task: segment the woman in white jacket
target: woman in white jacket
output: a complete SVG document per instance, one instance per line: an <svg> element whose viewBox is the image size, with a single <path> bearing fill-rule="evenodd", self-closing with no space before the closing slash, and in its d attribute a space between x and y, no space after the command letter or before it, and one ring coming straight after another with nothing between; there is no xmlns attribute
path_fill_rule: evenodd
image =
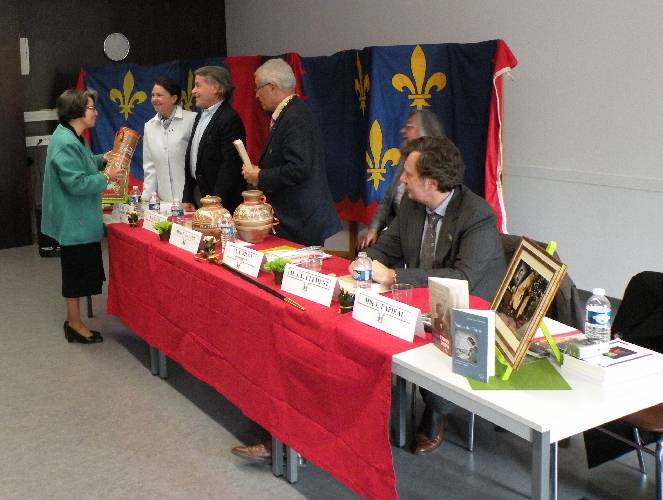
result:
<svg viewBox="0 0 663 500"><path fill-rule="evenodd" d="M143 166L144 174L143 199L148 200L152 192L156 192L161 200L171 202L175 199L181 200L185 178L185 155L196 114L190 111L184 110L179 104L181 96L181 87L170 78L160 77L156 81L151 94L151 102L157 114L145 124L143 142Z"/></svg>

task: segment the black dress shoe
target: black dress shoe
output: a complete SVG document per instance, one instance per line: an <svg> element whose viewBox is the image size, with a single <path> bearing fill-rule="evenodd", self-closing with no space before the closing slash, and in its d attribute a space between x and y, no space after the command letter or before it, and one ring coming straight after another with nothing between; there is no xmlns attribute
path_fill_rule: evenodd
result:
<svg viewBox="0 0 663 500"><path fill-rule="evenodd" d="M69 343L76 342L85 344L98 343L103 341L103 337L101 336L99 332L93 332L93 335L87 337L81 334L74 329L73 329L66 320L63 326L65 338Z"/></svg>

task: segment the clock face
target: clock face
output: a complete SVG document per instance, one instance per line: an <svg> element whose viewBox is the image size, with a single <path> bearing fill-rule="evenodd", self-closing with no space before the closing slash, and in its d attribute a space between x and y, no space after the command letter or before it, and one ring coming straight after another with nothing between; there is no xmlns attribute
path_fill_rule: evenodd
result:
<svg viewBox="0 0 663 500"><path fill-rule="evenodd" d="M112 33L108 35L104 41L104 52L108 58L114 61L120 61L126 58L129 53L130 45L129 41L125 35L121 33Z"/></svg>

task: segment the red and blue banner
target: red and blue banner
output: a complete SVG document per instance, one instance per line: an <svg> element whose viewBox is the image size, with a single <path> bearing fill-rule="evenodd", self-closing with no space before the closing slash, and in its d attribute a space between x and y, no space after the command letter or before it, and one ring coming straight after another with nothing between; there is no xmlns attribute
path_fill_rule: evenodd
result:
<svg viewBox="0 0 663 500"><path fill-rule="evenodd" d="M339 214L343 220L369 222L378 203L390 183L400 159L401 129L409 112L415 109L429 109L436 113L443 123L448 136L459 147L466 165L465 184L478 194L485 197L497 213L499 230L506 231L506 219L501 189L501 76L518 63L503 40L467 44L442 44L374 47L340 52L331 56L303 57L293 53L283 56L295 70L298 93L303 96L318 118L325 142L328 180ZM194 69L207 64L222 64L230 69L236 89L231 103L243 119L247 133L247 149L253 161L257 162L268 133L269 117L255 101L254 72L267 57L259 56L239 56L175 62L152 66L121 64L85 67L81 71L78 86L92 88L99 93L97 126L91 130L91 144L97 153L112 148L114 132L124 125L142 133L144 123L155 114L150 102L151 90L156 77L167 76L179 82L183 89L182 101L185 109L194 109L191 96ZM132 164L132 182L142 180L142 152L139 146Z"/></svg>

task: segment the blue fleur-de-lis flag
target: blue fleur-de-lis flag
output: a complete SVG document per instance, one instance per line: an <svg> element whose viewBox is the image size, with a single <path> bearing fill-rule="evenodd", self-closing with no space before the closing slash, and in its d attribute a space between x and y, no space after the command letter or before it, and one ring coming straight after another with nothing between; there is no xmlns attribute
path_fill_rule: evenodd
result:
<svg viewBox="0 0 663 500"><path fill-rule="evenodd" d="M328 176L338 210L344 219L369 222L374 209L390 184L400 160L399 148L403 141L400 130L405 123L409 112L416 109L432 110L442 121L447 135L459 148L466 166L465 184L479 195L486 196L501 220L504 212L500 196L494 196L493 190L502 190L499 183L500 155L486 155L490 147L500 149L499 126L493 128L489 137L491 113L499 114L494 94L502 88L494 86L493 79L503 67L497 67L496 60L505 67L514 67L517 62L504 42L496 40L469 44L444 44L371 47L358 51L345 51L327 57L301 58L304 69L303 88L320 122L326 145ZM507 57L496 57L499 52L507 52Z"/></svg>
<svg viewBox="0 0 663 500"><path fill-rule="evenodd" d="M81 72L84 87L95 90L98 94L96 105L98 112L96 124L90 131L91 144L95 152L104 152L112 149L115 133L122 127L129 127L142 135L145 123L156 114L150 101L152 88L156 79L163 76L168 77L179 83L183 90L182 103L186 109L191 109L191 101L192 71L201 66L208 64L219 64L220 58L201 60L175 61L158 65L146 66L134 64L119 64L92 66L86 66ZM136 149L132 159L131 170L132 182L143 180L142 158L142 140Z"/></svg>
<svg viewBox="0 0 663 500"><path fill-rule="evenodd" d="M286 56L294 68L298 85L317 117L324 137L328 180L339 214L344 220L369 222L376 207L392 180L401 158L399 149L402 144L401 130L410 110L429 109L439 116L449 137L459 148L466 166L465 184L488 200L498 216L498 226L505 231L506 224L501 187L501 75L518 63L503 40L467 44L440 44L375 47L340 52L330 56L300 57L292 52ZM207 64L224 64L231 70L233 81L239 82L232 104L245 121L248 146L252 155L258 157L267 135L267 118L255 102L253 88L253 72L264 59L260 56L235 56L227 58L179 61L150 66L119 64L86 67L81 70L78 88L88 87L97 91L99 116L96 125L90 132L93 150L98 153L111 149L116 130L126 125L142 134L144 124L155 114L149 98L156 77L167 76L179 82L182 88L182 103L185 109L192 109L193 70ZM131 182L142 182L142 144L138 145L132 161Z"/></svg>

